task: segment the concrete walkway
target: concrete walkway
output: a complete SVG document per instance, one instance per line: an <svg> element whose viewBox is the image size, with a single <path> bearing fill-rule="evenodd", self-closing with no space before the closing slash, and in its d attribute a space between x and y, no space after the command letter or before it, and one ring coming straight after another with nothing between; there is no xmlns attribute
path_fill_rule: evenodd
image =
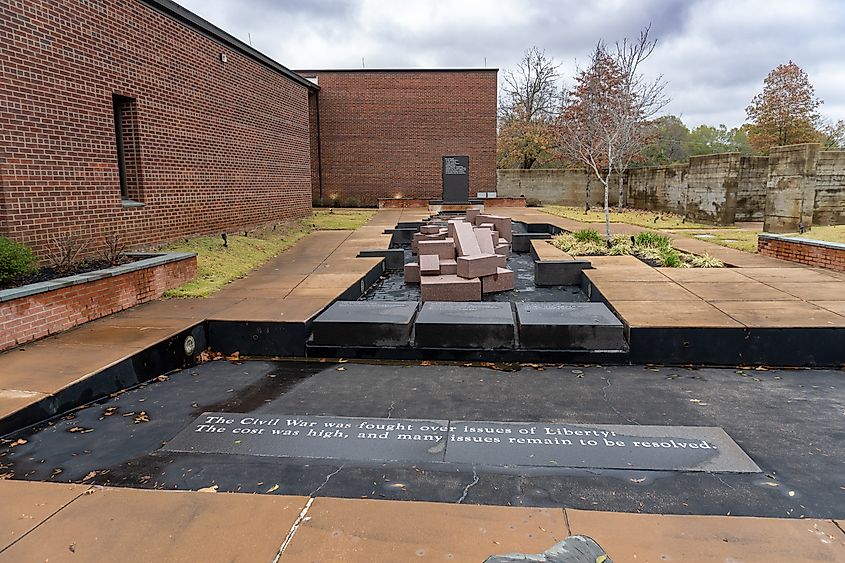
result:
<svg viewBox="0 0 845 563"><path fill-rule="evenodd" d="M0 480L4 508L0 516L0 561L139 561L217 561L270 562L276 560L296 562L335 561L361 562L426 560L479 562L491 555L517 552L540 553L570 534L581 534L595 538L617 563L673 561L720 562L845 562L845 522L737 517L649 515L563 509L523 508L412 502L124 489Z"/></svg>

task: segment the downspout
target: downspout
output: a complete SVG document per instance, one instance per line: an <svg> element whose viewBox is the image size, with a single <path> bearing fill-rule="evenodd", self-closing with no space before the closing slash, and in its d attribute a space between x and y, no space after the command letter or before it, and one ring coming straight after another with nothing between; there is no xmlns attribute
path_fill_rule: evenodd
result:
<svg viewBox="0 0 845 563"><path fill-rule="evenodd" d="M318 170L319 197L320 205L323 206L323 193L322 170L321 141L320 120L319 91L315 93L315 107L317 127L317 148Z"/></svg>

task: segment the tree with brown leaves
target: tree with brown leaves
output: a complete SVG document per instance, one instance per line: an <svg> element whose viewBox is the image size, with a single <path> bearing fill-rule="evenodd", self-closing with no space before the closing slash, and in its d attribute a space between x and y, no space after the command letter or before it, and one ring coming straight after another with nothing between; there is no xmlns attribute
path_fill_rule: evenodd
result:
<svg viewBox="0 0 845 563"><path fill-rule="evenodd" d="M750 122L749 133L749 142L756 152L767 154L772 147L799 143L816 142L818 138L817 125L819 121L817 109L823 102L815 97L814 90L806 73L797 65L790 60L787 64L781 64L769 73L765 79L763 91L752 99L751 104L745 109Z"/></svg>

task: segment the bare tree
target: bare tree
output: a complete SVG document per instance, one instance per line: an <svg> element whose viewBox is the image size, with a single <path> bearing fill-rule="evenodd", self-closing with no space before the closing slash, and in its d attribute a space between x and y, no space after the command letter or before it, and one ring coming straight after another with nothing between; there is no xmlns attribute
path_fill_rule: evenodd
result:
<svg viewBox="0 0 845 563"><path fill-rule="evenodd" d="M559 97L558 82L560 78L558 64L542 50L535 46L526 51L516 69L505 72L503 77L502 96L500 103L500 118L504 121L515 119L530 121L548 121L554 118L559 108Z"/></svg>
<svg viewBox="0 0 845 563"><path fill-rule="evenodd" d="M611 241L609 207L609 183L612 172L616 171L619 176L620 204L624 201L624 173L632 161L642 150L647 142L646 121L667 104L662 76L649 82L639 73L639 66L652 52L656 43L648 38L649 28L645 28L637 41L625 40L617 45L612 55L601 40L592 52L588 68L578 70L573 88L564 92L562 108L558 123L558 145L564 157L584 163L604 187L604 204L607 242Z"/></svg>
<svg viewBox="0 0 845 563"><path fill-rule="evenodd" d="M551 146L554 141L552 123L559 107L558 80L559 82L558 65L540 49L533 47L524 53L523 57L516 69L507 71L504 75L502 93L500 101L497 159L500 166L517 166L524 169L530 169L535 163L549 160L552 156Z"/></svg>
<svg viewBox="0 0 845 563"><path fill-rule="evenodd" d="M644 147L650 142L648 121L669 103L669 99L665 92L665 83L661 74L652 80L647 80L640 72L640 66L653 52L658 42L649 38L651 25L642 30L636 40L623 39L615 44L615 60L622 75L623 83L623 92L626 102L619 107L620 114L617 119L619 128L618 147L618 155L613 166L618 176L618 207L621 212L624 201L624 177L631 164L641 153Z"/></svg>

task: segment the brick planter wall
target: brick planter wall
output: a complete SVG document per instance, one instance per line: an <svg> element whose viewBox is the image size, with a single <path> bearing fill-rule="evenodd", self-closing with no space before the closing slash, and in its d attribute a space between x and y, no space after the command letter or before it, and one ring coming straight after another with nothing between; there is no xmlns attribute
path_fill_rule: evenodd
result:
<svg viewBox="0 0 845 563"><path fill-rule="evenodd" d="M766 234L760 234L758 238L758 252L763 255L816 267L820 267L845 272L845 244L833 243L793 237L788 237Z"/></svg>
<svg viewBox="0 0 845 563"><path fill-rule="evenodd" d="M0 291L0 351L69 329L84 323L160 297L166 291L194 278L197 270L196 254L175 253L153 256L121 266L41 283Z"/></svg>

